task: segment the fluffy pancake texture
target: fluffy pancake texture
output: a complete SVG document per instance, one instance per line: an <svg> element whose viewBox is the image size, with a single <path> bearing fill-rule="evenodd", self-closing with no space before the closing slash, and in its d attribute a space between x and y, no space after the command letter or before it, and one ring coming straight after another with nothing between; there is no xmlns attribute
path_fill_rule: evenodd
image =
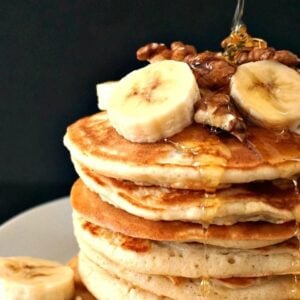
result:
<svg viewBox="0 0 300 300"><path fill-rule="evenodd" d="M74 256L68 263L68 266L71 267L74 272L75 292L74 299L77 300L96 300L96 298L88 291L86 287L83 283L80 275L78 269L78 256Z"/></svg>
<svg viewBox="0 0 300 300"><path fill-rule="evenodd" d="M271 182L265 182L244 184L233 186L223 190L218 190L214 193L208 193L202 190L185 190L165 188L157 186L141 186L137 185L132 182L119 180L103 176L81 165L77 162L73 161L76 170L87 187L101 196L102 200L111 204L134 215L151 220L164 220L169 221L174 220L189 221L204 224L231 225L238 222L253 221L266 221L274 223L282 223L297 219L300 220L300 208L299 197L291 180Z"/></svg>
<svg viewBox="0 0 300 300"><path fill-rule="evenodd" d="M96 171L105 176L124 179L136 182L176 188L213 190L227 184L248 182L258 180L270 180L278 178L289 178L300 172L300 136L287 133L283 136L259 127L249 127L247 144L240 143L236 138L229 136L220 137L200 125L191 125L169 140L150 144L143 144L131 143L117 134L108 121L106 113L99 113L79 120L69 127L63 141L73 157L83 165Z"/></svg>
<svg viewBox="0 0 300 300"><path fill-rule="evenodd" d="M170 298L160 297L150 292L143 290L124 280L120 278L119 274L114 274L105 270L86 259L81 254L79 264L79 272L82 278L85 285L92 293L98 299L109 300L113 299L148 300L166 300Z"/></svg>
<svg viewBox="0 0 300 300"><path fill-rule="evenodd" d="M160 242L134 238L102 228L92 224L77 214L74 214L73 219L76 238L82 251L92 257L96 257L98 254L108 257L113 261L127 269L138 272L148 274L155 274L186 277L190 278L209 277L217 278L242 277L252 277L285 274L300 274L300 257L298 240L294 239L277 245L256 249L238 249L209 246L197 243Z"/></svg>
<svg viewBox="0 0 300 300"><path fill-rule="evenodd" d="M292 222L280 224L272 224L264 222L252 222L238 223L231 226L222 226L212 225L206 228L199 224L187 222L173 221L154 221L148 220L132 215L105 202L95 193L90 191L79 179L74 185L71 192L71 200L73 208L79 213L94 224L132 237L146 239L165 241L198 242L218 246L244 249L257 248L278 243L293 237L297 232L297 226Z"/></svg>
<svg viewBox="0 0 300 300"><path fill-rule="evenodd" d="M148 275L132 272L122 268L103 257L99 258L96 263L84 254L80 252L79 259L79 271L90 290L103 299L172 299L176 300L189 299L208 299L217 300L229 299L242 300L255 299L259 300L272 299L299 299L300 295L299 282L295 282L293 276L283 276L269 277L257 279L237 279L233 278L227 281L214 279L205 281L198 279L193 280L176 278L172 279L165 276Z"/></svg>

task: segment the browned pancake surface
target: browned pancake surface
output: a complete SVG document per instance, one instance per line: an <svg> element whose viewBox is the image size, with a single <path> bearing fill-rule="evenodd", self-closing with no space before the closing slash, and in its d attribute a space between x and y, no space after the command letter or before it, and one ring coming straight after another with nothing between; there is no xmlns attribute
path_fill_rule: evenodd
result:
<svg viewBox="0 0 300 300"><path fill-rule="evenodd" d="M221 226L211 225L206 229L200 225L192 223L175 221L152 221L143 219L116 208L101 200L97 194L90 191L79 178L74 185L71 192L71 200L73 208L81 215L92 223L105 228L131 237L162 241L179 241L210 240L214 239L221 240L247 241L252 240L266 240L270 241L285 240L295 236L298 227L292 222L281 224L271 224L263 222L240 223L230 226Z"/></svg>
<svg viewBox="0 0 300 300"><path fill-rule="evenodd" d="M207 154L216 156L226 160L226 168L248 169L263 165L275 165L285 163L300 161L300 136L289 133L280 134L260 127L249 126L247 143L240 143L236 138L224 134L219 136L199 124L194 124L186 128L181 132L168 140L154 143L133 143L120 136L111 126L109 122L106 118L100 117L102 113L99 113L92 116L83 118L68 127L68 134L73 143L77 145L81 151L113 160L123 161L126 163L132 163L140 165L155 164L161 159L168 156L176 147L187 155ZM103 151L103 149L113 150L115 151Z"/></svg>

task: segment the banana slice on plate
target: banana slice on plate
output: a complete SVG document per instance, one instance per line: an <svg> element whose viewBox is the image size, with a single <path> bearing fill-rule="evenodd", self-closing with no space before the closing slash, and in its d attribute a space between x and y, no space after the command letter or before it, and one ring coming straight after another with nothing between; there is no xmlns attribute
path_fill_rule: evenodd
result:
<svg viewBox="0 0 300 300"><path fill-rule="evenodd" d="M0 299L7 300L67 300L72 299L74 292L74 274L71 268L52 261L28 257L0 257Z"/></svg>
<svg viewBox="0 0 300 300"><path fill-rule="evenodd" d="M96 89L98 101L98 108L101 110L107 110L107 104L110 100L113 92L117 85L118 81L108 81L106 82L100 83L96 85Z"/></svg>
<svg viewBox="0 0 300 300"><path fill-rule="evenodd" d="M120 135L133 142L154 142L171 136L179 132L192 123L195 102L199 100L200 94L196 80L192 72L187 64L183 62L168 60L153 63L143 68L133 71L120 80L115 89L110 100L107 104L107 109L109 118L112 125Z"/></svg>
<svg viewBox="0 0 300 300"><path fill-rule="evenodd" d="M238 67L236 72L231 79L231 95L235 102L254 123L263 127L280 130L288 127L292 131L300 134L300 74L295 70L275 61L266 60L264 61L252 62L244 64Z"/></svg>

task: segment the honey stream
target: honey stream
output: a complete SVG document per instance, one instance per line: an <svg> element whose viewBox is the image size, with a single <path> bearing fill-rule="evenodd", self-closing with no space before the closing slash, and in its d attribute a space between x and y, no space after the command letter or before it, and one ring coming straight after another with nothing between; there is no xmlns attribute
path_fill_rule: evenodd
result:
<svg viewBox="0 0 300 300"><path fill-rule="evenodd" d="M226 145L218 142L216 142L217 136L212 137L208 133L202 132L207 135L207 139L197 136L197 128L193 128L185 138L176 137L164 139L164 142L170 145L181 155L180 159L180 163L186 162L186 165L194 168L199 173L197 184L203 186L203 189L209 192L213 192L220 185L228 160L230 157L230 152Z"/></svg>
<svg viewBox="0 0 300 300"><path fill-rule="evenodd" d="M235 54L239 51L244 48L255 48L253 47L266 48L268 43L262 39L254 38L248 34L246 26L242 20L244 9L244 4L245 4L244 0L238 0L232 24L231 31L230 35L222 41L221 45L224 50L224 55L227 60L231 62L235 63Z"/></svg>
<svg viewBox="0 0 300 300"><path fill-rule="evenodd" d="M206 275L201 278L200 287L200 294L204 299L208 298L212 290L211 284L210 277L207 271L208 269L208 265L209 255L207 247L207 242L209 225L205 225L204 227L203 225L204 235L204 241L203 245L204 249L204 268L206 271ZM205 207L202 208L205 210Z"/></svg>
<svg viewBox="0 0 300 300"><path fill-rule="evenodd" d="M272 159L272 155L278 153L283 156L288 151L293 151L289 154L289 158L285 157L285 161L291 161L300 162L300 151L296 153L296 149L287 149L286 141L289 141L291 137L290 133L286 132L280 132L270 139L274 141L270 145L267 138L268 137L263 135L257 138L252 143L250 140L245 142L245 146L250 149L252 153L254 153L257 158L261 160L267 160ZM203 141L196 142L194 139L192 143L188 143L176 138L168 138L163 141L175 148L177 152L191 159L195 168L199 167L199 172L203 172L200 170L203 165L201 161L201 154L206 151L206 147L202 145ZM206 275L201 280L199 291L200 294L205 300L213 290L211 280L207 271ZM206 243L208 236L208 232L209 226L204 224L203 226L204 234L204 241L203 245L204 249L203 269L207 270L209 255ZM300 205L299 184L297 177L289 179L289 182L293 184L294 192L296 196L296 202ZM293 281L293 288L291 293L295 295L299 293L299 277L295 275L291 277ZM223 160L222 166L217 173L217 179L213 181L217 185L221 179L227 163L227 160ZM297 220L300 221L299 217L295 213L295 217L297 224L297 230L294 235L298 238L299 252L300 254L300 225ZM211 190L205 191L205 197L209 198L214 196L213 189ZM203 216L206 217L206 208L203 204ZM270 197L272 197L272 191L270 191ZM207 224L209 224L209 220L207 220ZM284 199L282 199L283 203Z"/></svg>
<svg viewBox="0 0 300 300"><path fill-rule="evenodd" d="M199 167L199 172L201 172L201 160L200 155L202 151L201 143L198 144L196 143L189 145L170 139L164 139L164 143L165 142L171 145L180 153L189 156L193 161L193 167ZM206 275L201 278L200 288L199 291L200 295L204 300L208 297L212 290L210 278L208 272L206 271ZM209 224L203 224L202 226L204 234L203 249L204 249L203 269L208 270L208 265L209 255L206 242L208 237ZM216 185L218 185L224 172L225 165L219 169L217 176L218 179L215 182ZM204 195L207 198L214 196L214 194L210 192L206 191ZM204 205L202 206L203 214L203 218L206 218L206 206Z"/></svg>

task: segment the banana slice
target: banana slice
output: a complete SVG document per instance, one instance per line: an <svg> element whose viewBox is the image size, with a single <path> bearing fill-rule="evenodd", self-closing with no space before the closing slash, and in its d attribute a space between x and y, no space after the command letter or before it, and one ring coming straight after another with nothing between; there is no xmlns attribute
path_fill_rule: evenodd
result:
<svg viewBox="0 0 300 300"><path fill-rule="evenodd" d="M71 268L66 266L61 265L55 262L29 257L0 257L0 299L11 300L65 300L72 299L74 291L73 272Z"/></svg>
<svg viewBox="0 0 300 300"><path fill-rule="evenodd" d="M98 100L98 108L101 110L107 110L107 105L108 101L110 101L112 94L117 85L118 81L109 81L101 83L100 83L96 85L96 89Z"/></svg>
<svg viewBox="0 0 300 300"><path fill-rule="evenodd" d="M195 102L200 98L199 89L195 77L187 64L183 62L168 60L153 63L143 68L133 71L120 80L114 91L110 100L107 105L108 116L112 125L120 135L133 142L146 142L151 143L171 136L179 132L192 123L194 107Z"/></svg>
<svg viewBox="0 0 300 300"><path fill-rule="evenodd" d="M238 67L236 72L231 79L231 95L237 104L249 117L256 124L267 128L280 129L289 128L292 132L300 133L300 74L293 69L275 61L267 60L264 61L252 62L244 64Z"/></svg>

